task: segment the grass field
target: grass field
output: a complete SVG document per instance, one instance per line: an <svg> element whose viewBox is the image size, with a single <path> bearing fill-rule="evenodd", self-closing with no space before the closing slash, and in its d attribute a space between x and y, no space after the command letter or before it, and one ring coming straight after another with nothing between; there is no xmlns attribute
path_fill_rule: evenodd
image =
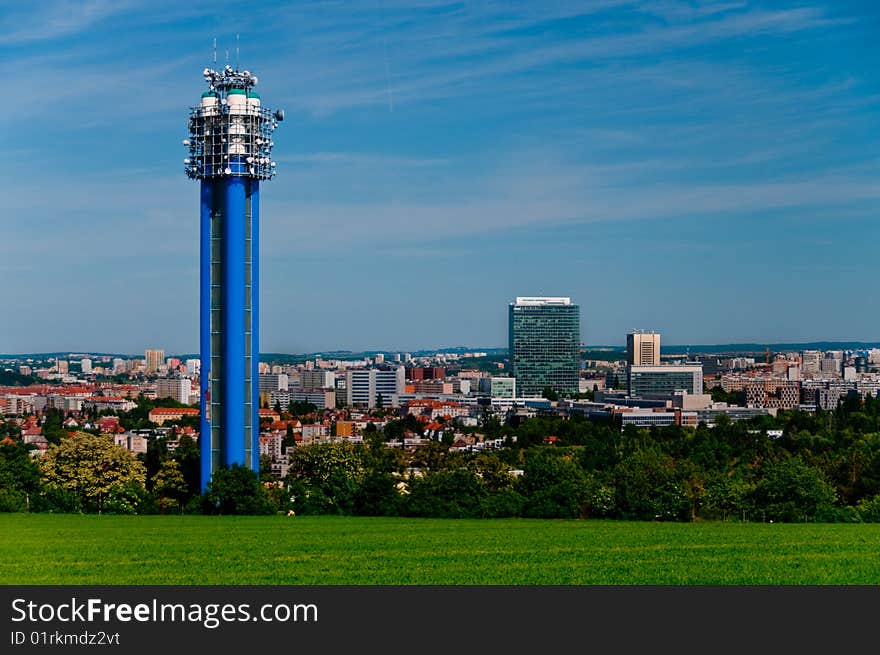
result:
<svg viewBox="0 0 880 655"><path fill-rule="evenodd" d="M0 514L0 584L19 584L466 584L569 585L592 584L796 584L880 584L880 524L761 524L705 523L689 524L543 520L451 520L332 517L301 517L105 516Z"/></svg>

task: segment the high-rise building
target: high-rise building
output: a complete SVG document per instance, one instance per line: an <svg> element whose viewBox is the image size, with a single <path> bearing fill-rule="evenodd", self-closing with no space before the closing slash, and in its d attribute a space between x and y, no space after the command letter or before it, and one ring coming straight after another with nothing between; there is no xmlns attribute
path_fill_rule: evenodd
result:
<svg viewBox="0 0 880 655"><path fill-rule="evenodd" d="M186 378L159 378L156 382L156 399L167 398L171 398L179 403L190 404L190 397L192 393L192 383L190 379Z"/></svg>
<svg viewBox="0 0 880 655"><path fill-rule="evenodd" d="M523 397L538 397L548 388L558 393L577 393L580 356L580 319L579 306L572 303L569 297L517 297L515 302L509 305L509 349L513 375L519 395Z"/></svg>
<svg viewBox="0 0 880 655"><path fill-rule="evenodd" d="M384 407L393 406L393 396L403 393L405 384L405 376L404 367L401 366L390 370L374 369L347 369L346 374L346 401L349 406L360 405L370 408L378 407L380 395Z"/></svg>
<svg viewBox="0 0 880 655"><path fill-rule="evenodd" d="M83 374L92 374L92 359L85 358L80 361L81 366L81 370Z"/></svg>
<svg viewBox="0 0 880 655"><path fill-rule="evenodd" d="M160 367L165 363L165 350L159 350L147 349L145 352L145 365L147 372L153 373L158 372Z"/></svg>
<svg viewBox="0 0 880 655"><path fill-rule="evenodd" d="M189 116L188 157L183 161L188 178L200 180L200 238L201 284L200 288L201 412L200 438L201 458L201 484L204 490L214 471L237 463L259 471L259 389L257 384L259 347L259 183L275 176L275 163L271 158L273 133L284 112L266 109L254 89L258 79L248 71L227 66L218 72L207 67L203 72L209 87Z"/></svg>
<svg viewBox="0 0 880 655"><path fill-rule="evenodd" d="M627 361L629 365L646 366L660 366L660 333L641 331L635 331L627 335Z"/></svg>
<svg viewBox="0 0 880 655"><path fill-rule="evenodd" d="M258 377L258 383L260 392L269 392L282 390L286 391L289 387L289 382L287 374L282 373L274 374L270 373L268 374L260 374Z"/></svg>
<svg viewBox="0 0 880 655"><path fill-rule="evenodd" d="M335 388L335 375L333 371L320 370L316 371L304 371L300 373L300 379L299 386L301 389L308 390L331 389Z"/></svg>
<svg viewBox="0 0 880 655"><path fill-rule="evenodd" d="M436 380L446 378L446 371L445 367L408 367L406 370L406 378L410 380Z"/></svg>
<svg viewBox="0 0 880 655"><path fill-rule="evenodd" d="M821 351L815 350L808 350L803 352L802 359L802 370L804 374L814 374L819 372L822 355Z"/></svg>

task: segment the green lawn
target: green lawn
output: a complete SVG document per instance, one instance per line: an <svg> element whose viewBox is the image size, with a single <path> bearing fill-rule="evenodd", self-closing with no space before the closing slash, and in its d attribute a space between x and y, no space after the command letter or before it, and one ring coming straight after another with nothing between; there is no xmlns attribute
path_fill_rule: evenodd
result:
<svg viewBox="0 0 880 655"><path fill-rule="evenodd" d="M705 523L690 524L544 520L451 520L332 517L301 517L105 516L0 514L0 584L421 584L626 584L880 584L880 524L763 524Z"/></svg>

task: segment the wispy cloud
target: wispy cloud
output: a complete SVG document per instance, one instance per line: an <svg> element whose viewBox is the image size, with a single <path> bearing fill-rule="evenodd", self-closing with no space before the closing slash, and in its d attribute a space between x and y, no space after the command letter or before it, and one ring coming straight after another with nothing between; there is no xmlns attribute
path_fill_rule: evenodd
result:
<svg viewBox="0 0 880 655"><path fill-rule="evenodd" d="M772 217L775 212L799 208L826 215L826 220L833 221L841 208L880 202L880 162L777 179L772 181L746 180L736 183L700 182L681 175L679 181L653 182L644 175L665 165L660 161L633 162L620 165L582 166L566 162L545 153L518 153L515 164L507 164L492 173L491 177L472 181L473 187L449 191L445 201L425 202L374 200L343 203L331 199L294 203L277 195L276 189L268 201L265 234L272 234L266 253L279 254L274 244L287 243L298 234L310 233L310 248L318 250L362 243L381 243L390 240L400 243L429 243L439 238L464 238L515 228L579 223L729 216L739 213ZM687 170L686 164L678 163L681 170Z"/></svg>
<svg viewBox="0 0 880 655"><path fill-rule="evenodd" d="M432 167L448 164L450 160L441 158L426 158L399 156L391 154L379 153L335 152L312 152L310 153L295 153L275 157L279 163L300 164L311 164L341 166L372 167L379 166L406 167Z"/></svg>
<svg viewBox="0 0 880 655"><path fill-rule="evenodd" d="M29 2L23 3L15 10L9 11L2 22L3 40L6 45L11 45L45 41L78 34L107 18L130 10L135 3L124 0L51 0L47 2L33 3Z"/></svg>
<svg viewBox="0 0 880 655"><path fill-rule="evenodd" d="M628 3L599 3L565 11L553 7L525 10L522 5L490 4L484 11L455 10L439 18L423 15L419 21L400 19L389 27L387 18L374 11L361 11L353 25L336 30L318 28L298 35L303 50L309 52L311 71L304 71L296 95L290 98L295 105L320 114L358 106L378 105L386 102L386 81L381 63L382 44L386 42L391 62L391 82L395 96L403 103L422 102L449 95L449 88L461 89L473 81L520 75L533 71L585 64L592 66L626 58L675 52L724 41L763 35L782 35L844 25L844 19L828 17L822 8L809 6L772 10L751 8L739 2L715 6L674 3L633 7L631 27L621 31L607 27L603 22L549 42L533 29L558 16L568 19L604 9L608 5L632 5ZM661 25L638 18L658 14L678 17ZM400 5L394 16L406 11L409 5Z"/></svg>
<svg viewBox="0 0 880 655"><path fill-rule="evenodd" d="M7 3L0 8L5 83L16 93L3 115L15 128L0 164L2 274L17 273L10 302L33 310L33 320L9 338L22 344L69 337L68 323L55 328L58 311L82 313L82 334L97 332L85 315L84 295L112 299L116 324L101 339L127 339L126 320L158 335L143 296L173 306L197 296L197 186L181 173L187 108L197 100L212 38L218 36L220 61L241 33L242 61L261 77L260 90L268 105L288 110L275 140L279 174L262 195L267 326L289 326L301 319L289 309L305 301L320 324L297 323L297 335L319 347L352 342L344 327L352 306L380 314L373 333L378 340L447 341L434 315L412 336L413 309L390 297L379 311L350 285L354 275L404 292L432 288L438 302L474 275L504 298L521 287L551 286L564 278L572 295L596 293L589 280L615 264L624 291L629 274L640 286L667 262L674 268L690 245L705 274L687 279L696 290L732 248L745 271L768 255L755 245L803 231L845 247L870 241L880 194L880 166L873 145L880 126L876 71L868 64L880 18L870 5L822 0L546 0L490 0L473 4L454 0L310 1L258 5L200 0L48 1L40 3ZM827 266L857 260L860 254L804 243L805 259ZM600 299L610 325L632 320L632 307L608 295ZM811 304L797 289L821 286L830 276L810 279L808 267L791 292L797 307ZM488 326L485 302L458 296L450 300ZM504 337L447 325L463 341L502 342ZM327 263L319 285L300 274L302 260ZM737 294L738 280L716 277L726 293ZM627 248L594 238L616 233ZM51 312L32 300L54 297ZM775 255L777 271L794 255ZM839 238L836 232L848 224L854 232ZM785 291L784 275L773 289Z"/></svg>

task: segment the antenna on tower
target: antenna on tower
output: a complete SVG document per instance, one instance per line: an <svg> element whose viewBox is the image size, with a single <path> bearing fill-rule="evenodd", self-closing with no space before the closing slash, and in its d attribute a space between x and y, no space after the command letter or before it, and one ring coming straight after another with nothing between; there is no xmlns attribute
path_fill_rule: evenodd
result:
<svg viewBox="0 0 880 655"><path fill-rule="evenodd" d="M216 67L217 61L217 40L215 36L213 39L213 62L215 67Z"/></svg>
<svg viewBox="0 0 880 655"><path fill-rule="evenodd" d="M239 35L237 32L236 37L236 69L238 70L240 63L240 58L239 39Z"/></svg>
<svg viewBox="0 0 880 655"><path fill-rule="evenodd" d="M226 56L226 64L228 67L229 63L229 51L227 48L225 52Z"/></svg>

